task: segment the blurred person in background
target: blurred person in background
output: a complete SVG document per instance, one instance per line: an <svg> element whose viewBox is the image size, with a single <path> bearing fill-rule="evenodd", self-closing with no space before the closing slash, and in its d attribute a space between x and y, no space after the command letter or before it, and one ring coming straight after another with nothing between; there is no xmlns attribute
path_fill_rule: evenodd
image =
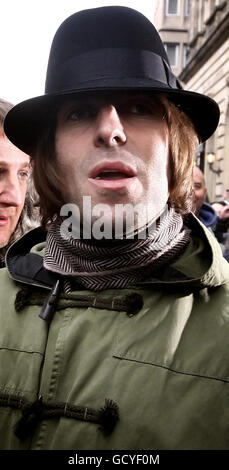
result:
<svg viewBox="0 0 229 470"><path fill-rule="evenodd" d="M205 179L203 173L198 166L194 166L193 171L193 209L196 215L203 224L214 234L218 241L221 247L224 256L228 261L227 254L227 233L228 225L229 207L225 201L223 203L216 203L210 204L206 202L207 194L207 189Z"/></svg>
<svg viewBox="0 0 229 470"><path fill-rule="evenodd" d="M193 172L193 203L194 207L193 209L196 215L203 224L209 229L214 232L215 226L217 222L217 215L211 205L206 202L207 193L207 189L205 180L204 175L200 168L194 165Z"/></svg>
<svg viewBox="0 0 229 470"><path fill-rule="evenodd" d="M228 204L226 200L221 200L223 201L217 201L212 203L211 205L212 207L216 213L218 218L214 233L216 237L220 244L224 245L224 256L229 262L229 202Z"/></svg>
<svg viewBox="0 0 229 470"><path fill-rule="evenodd" d="M37 211L34 207L35 192L31 178L31 170L30 157L11 143L7 138L4 132L3 127L4 119L7 113L14 105L0 98L0 267L5 267L5 254L9 246L18 238L30 229L38 225L38 215Z"/></svg>

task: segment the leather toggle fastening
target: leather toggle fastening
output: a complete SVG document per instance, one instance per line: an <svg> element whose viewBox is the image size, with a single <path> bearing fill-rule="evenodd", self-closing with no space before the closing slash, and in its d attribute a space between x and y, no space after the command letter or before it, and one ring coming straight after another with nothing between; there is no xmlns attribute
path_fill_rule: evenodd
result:
<svg viewBox="0 0 229 470"><path fill-rule="evenodd" d="M29 405L25 406L22 412L22 416L16 424L14 425L13 430L15 435L21 440L23 440L27 438L33 431L40 420L42 411L42 397L40 396L36 401Z"/></svg>
<svg viewBox="0 0 229 470"><path fill-rule="evenodd" d="M119 420L119 407L112 399L105 399L105 405L98 409L85 406L74 405L66 402L45 402L40 395L36 401L32 402L32 403L17 395L5 394L0 393L0 405L3 406L22 410L22 415L13 428L14 434L21 440L25 440L35 429L39 422L44 419L48 419L64 417L99 424L99 430L103 432L106 435L111 434Z"/></svg>
<svg viewBox="0 0 229 470"><path fill-rule="evenodd" d="M74 293L75 292L68 294L60 293L60 285L57 280L51 292L47 298L47 293L40 289L37 289L33 287L25 287L17 293L15 301L15 308L18 313L20 311L25 307L29 305L43 305L41 312L39 316L43 319L50 323L56 310L61 310L67 308L84 308L91 307L113 311L124 311L130 317L139 313L143 306L143 298L141 294L134 292L130 292L125 295L114 295L109 297L101 294L97 295L96 294Z"/></svg>
<svg viewBox="0 0 229 470"><path fill-rule="evenodd" d="M56 309L56 307L60 293L60 280L58 279L53 288L50 294L44 304L39 315L41 318L47 321L47 323L50 323L52 319Z"/></svg>

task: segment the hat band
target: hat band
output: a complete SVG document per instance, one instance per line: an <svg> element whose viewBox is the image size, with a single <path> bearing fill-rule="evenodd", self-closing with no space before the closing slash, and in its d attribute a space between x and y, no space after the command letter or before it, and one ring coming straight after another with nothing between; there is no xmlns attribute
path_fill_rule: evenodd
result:
<svg viewBox="0 0 229 470"><path fill-rule="evenodd" d="M146 79L158 82L164 86L175 89L180 88L179 82L173 74L167 62L160 56L152 51L131 49L111 49L108 48L104 49L94 50L71 58L60 65L56 65L49 63L46 82L45 93L49 94L58 93L64 93L72 91L83 85L87 89L87 83L99 80L105 81L107 79L116 79L125 80L129 78L139 80ZM137 81L135 87L137 89ZM122 85L120 80L120 86Z"/></svg>

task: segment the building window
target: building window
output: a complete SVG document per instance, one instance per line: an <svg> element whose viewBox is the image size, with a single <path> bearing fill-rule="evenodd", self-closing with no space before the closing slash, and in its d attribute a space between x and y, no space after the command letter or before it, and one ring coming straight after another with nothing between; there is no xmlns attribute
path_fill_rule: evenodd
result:
<svg viewBox="0 0 229 470"><path fill-rule="evenodd" d="M178 60L179 44L175 43L165 43L165 49L167 53L168 57L171 67L177 67L178 65Z"/></svg>
<svg viewBox="0 0 229 470"><path fill-rule="evenodd" d="M178 15L179 13L179 0L166 0L166 15Z"/></svg>
<svg viewBox="0 0 229 470"><path fill-rule="evenodd" d="M185 17L189 16L190 14L190 0L185 0Z"/></svg>
<svg viewBox="0 0 229 470"><path fill-rule="evenodd" d="M184 69L187 63L187 55L188 49L187 44L183 44L183 67Z"/></svg>

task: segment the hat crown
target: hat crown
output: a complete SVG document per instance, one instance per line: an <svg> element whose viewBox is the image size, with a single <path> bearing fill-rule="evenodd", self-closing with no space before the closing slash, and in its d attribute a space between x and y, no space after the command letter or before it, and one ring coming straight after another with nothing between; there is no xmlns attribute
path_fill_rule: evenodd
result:
<svg viewBox="0 0 229 470"><path fill-rule="evenodd" d="M52 92L53 75L56 69L74 57L76 59L80 56L91 51L109 49L123 49L135 51L150 51L160 56L169 64L169 61L164 46L156 29L150 21L142 14L128 7L114 6L109 7L102 7L80 11L67 18L59 27L54 37L51 48L48 65L46 83L46 93Z"/></svg>
<svg viewBox="0 0 229 470"><path fill-rule="evenodd" d="M58 54L60 59L64 56L83 53L89 50L107 48L125 48L150 50L162 56L168 62L168 58L162 41L155 27L144 15L137 11L127 7L115 6L109 7L101 7L77 12L66 19L57 30L52 43L51 54Z"/></svg>

